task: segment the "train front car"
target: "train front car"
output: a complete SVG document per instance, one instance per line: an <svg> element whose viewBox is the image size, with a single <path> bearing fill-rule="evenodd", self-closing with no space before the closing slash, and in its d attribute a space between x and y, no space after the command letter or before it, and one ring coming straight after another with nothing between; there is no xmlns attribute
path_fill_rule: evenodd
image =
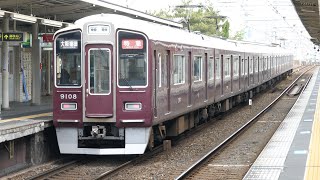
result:
<svg viewBox="0 0 320 180"><path fill-rule="evenodd" d="M151 101L152 91L150 87L151 79L148 75L151 70L151 62L148 62L148 37L142 33L133 30L123 29L112 23L112 17L109 18L104 15L94 15L78 20L73 28L69 27L58 31L55 35L54 43L55 42L54 65L55 69L54 105L54 120L60 152L66 154L90 154L101 155L124 154L143 154L148 143L152 122L152 114Z"/></svg>

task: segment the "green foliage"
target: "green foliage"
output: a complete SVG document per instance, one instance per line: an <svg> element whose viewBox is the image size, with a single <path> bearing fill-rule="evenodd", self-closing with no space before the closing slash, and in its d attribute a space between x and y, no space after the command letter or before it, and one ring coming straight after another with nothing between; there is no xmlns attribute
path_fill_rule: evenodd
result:
<svg viewBox="0 0 320 180"><path fill-rule="evenodd" d="M236 32L236 34L232 37L229 38L235 40L240 40L238 41L243 40L245 32L243 30L241 31Z"/></svg>
<svg viewBox="0 0 320 180"><path fill-rule="evenodd" d="M229 39L229 29L230 25L228 21L224 17L220 16L214 9L213 4L209 0L200 6L203 7L195 7L191 5L194 5L191 0L182 0L181 4L185 7L176 7L172 9L164 10L163 9L157 12L149 13L158 17L169 19L175 19L179 18L180 20L185 22L183 26L187 29L190 29L190 31L199 31L204 34L211 36L221 36ZM188 28L188 21L190 26Z"/></svg>

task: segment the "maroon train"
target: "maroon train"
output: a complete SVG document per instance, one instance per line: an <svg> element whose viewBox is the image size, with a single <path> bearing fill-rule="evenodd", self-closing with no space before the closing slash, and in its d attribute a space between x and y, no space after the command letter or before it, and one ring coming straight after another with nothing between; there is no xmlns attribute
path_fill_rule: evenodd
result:
<svg viewBox="0 0 320 180"><path fill-rule="evenodd" d="M276 47L225 40L185 31L181 29L116 15L99 14L83 18L77 21L74 26L59 30L55 35L54 41L55 45L54 64L55 83L54 92L54 123L61 153L80 154L143 154L148 144L151 148L156 141L160 142L168 136L176 136L200 123L204 119L211 117L220 112L226 111L239 103L246 101L261 90L287 75L292 71L292 55Z"/></svg>

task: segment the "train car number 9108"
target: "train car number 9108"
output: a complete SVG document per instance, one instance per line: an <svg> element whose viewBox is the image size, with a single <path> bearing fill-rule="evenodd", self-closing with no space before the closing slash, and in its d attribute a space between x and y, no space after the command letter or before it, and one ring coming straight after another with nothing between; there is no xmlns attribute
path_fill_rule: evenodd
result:
<svg viewBox="0 0 320 180"><path fill-rule="evenodd" d="M77 99L77 95L75 94L60 94L60 99L64 100L67 99Z"/></svg>

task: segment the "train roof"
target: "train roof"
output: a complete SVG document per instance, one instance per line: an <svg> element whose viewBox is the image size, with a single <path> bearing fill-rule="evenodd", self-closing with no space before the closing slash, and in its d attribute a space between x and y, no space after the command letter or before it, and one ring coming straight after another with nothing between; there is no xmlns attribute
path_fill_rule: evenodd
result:
<svg viewBox="0 0 320 180"><path fill-rule="evenodd" d="M186 46L190 45L208 48L213 48L234 51L246 52L251 53L263 53L284 54L288 54L288 52L284 51L283 48L262 44L243 42L239 41L227 40L215 37L212 37L197 33L187 31L183 29L168 26L151 22L144 21L139 19L135 19L121 15L113 14L96 14L98 15L93 15L82 18L76 21L74 26L66 27L68 28L64 30L69 30L77 28L82 29L84 25L90 22L97 23L110 23L114 25L115 29L128 29L142 32L148 36L148 38L159 42L168 42L186 45ZM56 32L58 33L63 31L63 29Z"/></svg>

